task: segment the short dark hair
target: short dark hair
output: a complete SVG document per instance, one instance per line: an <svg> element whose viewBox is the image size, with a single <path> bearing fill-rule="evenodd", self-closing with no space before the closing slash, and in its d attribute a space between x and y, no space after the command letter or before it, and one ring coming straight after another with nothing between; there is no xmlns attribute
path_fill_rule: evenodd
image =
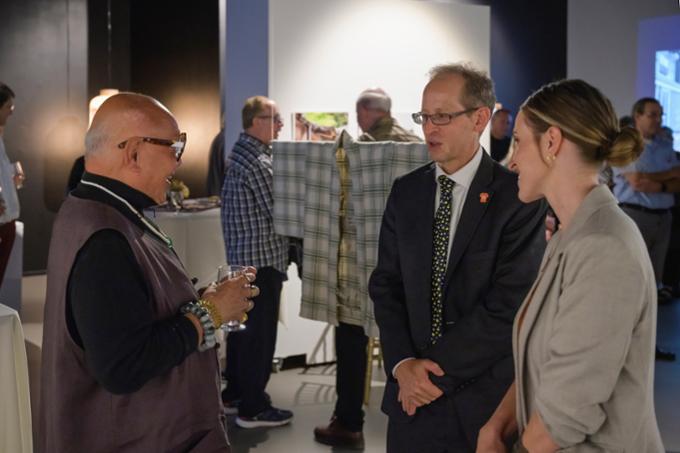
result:
<svg viewBox="0 0 680 453"><path fill-rule="evenodd" d="M500 108L502 109L499 109L494 112L492 117L494 117L499 114L504 113L508 115L511 115L511 111L509 109L505 108Z"/></svg>
<svg viewBox="0 0 680 453"><path fill-rule="evenodd" d="M255 117L259 114L264 111L264 106L269 100L266 96L254 96L247 99L242 109L242 124L244 130L248 129L253 125L253 121Z"/></svg>
<svg viewBox="0 0 680 453"><path fill-rule="evenodd" d="M659 101L652 97L644 97L637 100L633 105L631 115L633 118L637 115L643 115L645 108L648 103L654 103L660 105Z"/></svg>
<svg viewBox="0 0 680 453"><path fill-rule="evenodd" d="M15 94L10 87L5 84L1 82L0 83L0 106L3 106L10 98L14 99L16 97Z"/></svg>
<svg viewBox="0 0 680 453"><path fill-rule="evenodd" d="M468 109L476 108L484 106L493 112L496 100L493 82L487 73L477 69L469 62L448 64L436 66L430 70L430 82L440 77L455 75L462 77L465 82L460 101L463 106Z"/></svg>

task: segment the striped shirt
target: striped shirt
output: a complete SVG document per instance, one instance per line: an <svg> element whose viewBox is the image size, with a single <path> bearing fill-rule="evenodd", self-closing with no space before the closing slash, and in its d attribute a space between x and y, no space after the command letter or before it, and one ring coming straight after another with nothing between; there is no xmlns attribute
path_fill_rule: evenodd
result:
<svg viewBox="0 0 680 453"><path fill-rule="evenodd" d="M273 179L272 154L271 148L255 138L242 132L228 157L222 193L222 224L225 242L227 260L229 264L250 265L260 268L265 267L273 267L286 275L288 252L288 238L275 234L273 223L273 197L272 193Z"/></svg>

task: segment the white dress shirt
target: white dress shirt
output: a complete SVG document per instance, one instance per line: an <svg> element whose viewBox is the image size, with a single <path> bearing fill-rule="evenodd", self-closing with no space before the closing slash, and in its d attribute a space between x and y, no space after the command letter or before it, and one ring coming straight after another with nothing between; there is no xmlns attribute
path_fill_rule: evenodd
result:
<svg viewBox="0 0 680 453"><path fill-rule="evenodd" d="M447 264L449 259L451 251L451 247L456 230L470 186L476 174L482 159L483 151L480 145L471 160L461 168L452 174L448 174L436 163L435 180L437 186L435 200L435 215L439 205L441 189L438 180L439 176L444 175L455 182L452 194L453 199L451 209L452 213L449 231L449 239L447 247ZM392 374L395 378L395 370L405 361L414 359L414 357L409 357L402 360L395 365L392 370Z"/></svg>

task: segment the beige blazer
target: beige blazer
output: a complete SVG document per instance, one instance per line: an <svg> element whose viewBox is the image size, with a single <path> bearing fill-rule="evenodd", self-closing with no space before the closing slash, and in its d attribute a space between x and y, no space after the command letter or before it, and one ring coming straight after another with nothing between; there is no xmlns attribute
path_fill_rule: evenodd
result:
<svg viewBox="0 0 680 453"><path fill-rule="evenodd" d="M656 335L656 284L647 249L636 225L618 206L608 187L601 185L591 191L578 209L568 229L558 232L548 244L537 279L517 315L513 330L513 344L517 389L517 418L521 434L533 412L538 412L552 437L562 448L559 452L616 452L659 453L664 451L655 418L653 395L655 339Z"/></svg>

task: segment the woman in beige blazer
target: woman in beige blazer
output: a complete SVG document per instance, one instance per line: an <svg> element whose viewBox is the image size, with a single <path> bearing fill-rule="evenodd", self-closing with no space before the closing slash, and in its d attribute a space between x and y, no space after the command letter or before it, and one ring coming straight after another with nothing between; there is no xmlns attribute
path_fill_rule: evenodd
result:
<svg viewBox="0 0 680 453"><path fill-rule="evenodd" d="M477 453L507 452L506 444L518 433L519 440L512 451L547 452L616 452L659 453L664 451L656 422L653 399L654 355L656 316L656 284L647 249L635 224L623 212L606 186L598 184L598 172L605 161L614 166L624 165L637 158L642 150L641 137L632 127L620 130L611 104L597 89L580 80L565 80L544 86L525 101L517 118L514 131L515 149L512 166L519 174L519 197L524 203L545 197L561 221L561 227L548 244L538 276L515 319L513 338L516 379L492 417L480 432Z"/></svg>

